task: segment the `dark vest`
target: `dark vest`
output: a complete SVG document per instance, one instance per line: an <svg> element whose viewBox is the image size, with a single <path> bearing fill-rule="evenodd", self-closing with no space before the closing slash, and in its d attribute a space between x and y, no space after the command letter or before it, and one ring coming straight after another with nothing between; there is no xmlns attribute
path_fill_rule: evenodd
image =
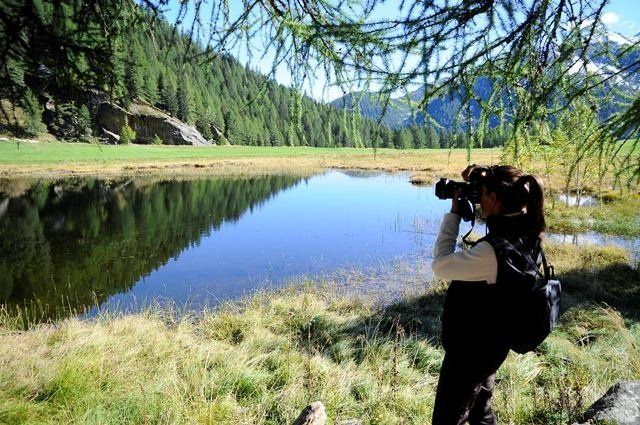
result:
<svg viewBox="0 0 640 425"><path fill-rule="evenodd" d="M511 217L489 217L487 223L488 235L480 240L489 242L494 249L497 259L498 269L496 285L484 282L452 281L446 294L442 317L442 345L449 352L504 349L507 345L505 337L510 324L505 318L511 290L534 284L536 276L536 272L532 265L525 259L525 255L531 255L538 265L541 264L540 246L538 236L524 233L527 227L523 216Z"/></svg>

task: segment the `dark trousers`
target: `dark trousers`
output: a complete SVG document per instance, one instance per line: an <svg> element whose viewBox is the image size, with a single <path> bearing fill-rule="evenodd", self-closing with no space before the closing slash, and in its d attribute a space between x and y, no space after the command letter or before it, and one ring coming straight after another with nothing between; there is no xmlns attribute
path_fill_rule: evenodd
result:
<svg viewBox="0 0 640 425"><path fill-rule="evenodd" d="M499 348L491 352L456 354L446 352L440 373L435 402L432 423L434 425L452 425L465 424L468 420L471 425L492 425L497 423L492 410L492 396L496 372L507 356L509 348Z"/></svg>

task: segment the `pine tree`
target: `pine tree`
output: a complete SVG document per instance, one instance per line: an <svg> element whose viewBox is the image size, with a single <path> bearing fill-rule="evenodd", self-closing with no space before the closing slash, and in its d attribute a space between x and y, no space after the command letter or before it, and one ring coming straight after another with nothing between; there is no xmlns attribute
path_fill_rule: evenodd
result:
<svg viewBox="0 0 640 425"><path fill-rule="evenodd" d="M176 117L178 109L178 104L177 100L175 96L175 92L170 82L166 80L164 73L160 73L158 80L158 89L160 100L157 106L169 113L171 115Z"/></svg>
<svg viewBox="0 0 640 425"><path fill-rule="evenodd" d="M190 117L190 112L189 101L186 87L186 83L184 79L179 79L178 86L176 95L177 101L177 117L184 122L188 122Z"/></svg>
<svg viewBox="0 0 640 425"><path fill-rule="evenodd" d="M79 141L87 142L91 140L92 130L91 118L88 107L86 105L82 105L78 110L77 119L77 136Z"/></svg>
<svg viewBox="0 0 640 425"><path fill-rule="evenodd" d="M434 149L439 148L439 141L438 136L434 128L430 125L431 126L426 127L425 131L426 145L427 148Z"/></svg>
<svg viewBox="0 0 640 425"><path fill-rule="evenodd" d="M158 103L159 99L158 88L158 84L157 77L155 73L152 69L146 68L143 75L143 90L144 96L148 102L154 105Z"/></svg>
<svg viewBox="0 0 640 425"><path fill-rule="evenodd" d="M42 120L42 107L39 102L37 96L29 89L27 89L22 103L26 114L25 121L25 127L24 129L27 134L31 136L35 136L44 132L46 128Z"/></svg>
<svg viewBox="0 0 640 425"><path fill-rule="evenodd" d="M196 127L205 139L209 140L213 138L213 134L211 128L211 120L207 112L197 112L196 114L197 118L195 123Z"/></svg>
<svg viewBox="0 0 640 425"><path fill-rule="evenodd" d="M128 100L133 100L137 99L141 96L142 90L142 78L139 67L137 65L134 59L130 58L125 64L124 85L125 83L126 96Z"/></svg>

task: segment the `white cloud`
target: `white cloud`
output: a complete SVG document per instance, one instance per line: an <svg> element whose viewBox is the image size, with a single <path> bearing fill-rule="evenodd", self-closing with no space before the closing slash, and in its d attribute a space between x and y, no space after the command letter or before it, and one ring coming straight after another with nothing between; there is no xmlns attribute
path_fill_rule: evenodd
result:
<svg viewBox="0 0 640 425"><path fill-rule="evenodd" d="M621 17L617 14L613 12L608 12L603 14L601 19L604 24L610 26L608 25L613 25L619 22Z"/></svg>

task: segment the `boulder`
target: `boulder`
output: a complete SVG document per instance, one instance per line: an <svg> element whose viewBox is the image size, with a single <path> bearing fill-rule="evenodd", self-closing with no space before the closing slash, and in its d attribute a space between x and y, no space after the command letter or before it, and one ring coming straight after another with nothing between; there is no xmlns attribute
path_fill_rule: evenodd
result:
<svg viewBox="0 0 640 425"><path fill-rule="evenodd" d="M624 381L614 385L599 399L590 406L585 413L581 422L577 425L613 423L620 425L625 425L640 424L640 381Z"/></svg>
<svg viewBox="0 0 640 425"><path fill-rule="evenodd" d="M118 134L111 132L104 128L102 128L103 140L108 144L119 144L120 142L120 137Z"/></svg>
<svg viewBox="0 0 640 425"><path fill-rule="evenodd" d="M303 410L299 416L293 423L293 425L326 425L327 417L323 403L319 401L315 401L309 405Z"/></svg>
<svg viewBox="0 0 640 425"><path fill-rule="evenodd" d="M198 146L211 145L211 143L204 139L196 128L187 124L156 109L145 105L132 105L128 111L110 102L105 101L98 105L96 116L98 127L103 129L113 134L119 134L126 121L136 134L135 142L151 144L156 136L160 138L164 144L175 145L189 145Z"/></svg>

